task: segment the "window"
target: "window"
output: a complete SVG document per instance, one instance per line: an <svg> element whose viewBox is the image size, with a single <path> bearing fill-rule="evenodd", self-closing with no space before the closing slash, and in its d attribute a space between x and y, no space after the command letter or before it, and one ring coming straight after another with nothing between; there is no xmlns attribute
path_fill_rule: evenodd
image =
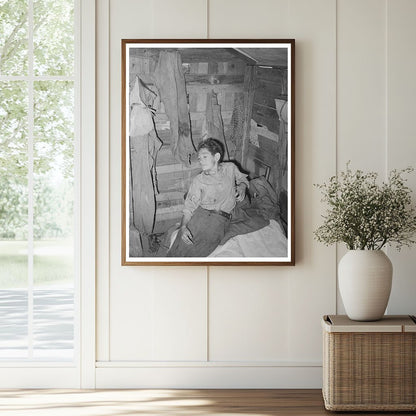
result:
<svg viewBox="0 0 416 416"><path fill-rule="evenodd" d="M0 360L27 360L70 361L74 360L75 295L76 269L74 265L78 233L75 226L78 210L77 194L78 184L76 170L78 162L77 151L77 102L78 80L76 72L75 0L0 0L0 315Z"/></svg>

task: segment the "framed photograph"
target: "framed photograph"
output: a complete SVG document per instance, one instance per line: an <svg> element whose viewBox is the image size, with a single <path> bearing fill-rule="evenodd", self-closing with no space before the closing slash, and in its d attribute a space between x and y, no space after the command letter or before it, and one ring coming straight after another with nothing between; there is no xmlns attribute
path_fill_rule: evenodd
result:
<svg viewBox="0 0 416 416"><path fill-rule="evenodd" d="M294 265L294 235L295 87L295 43L294 39L266 40L138 40L122 39L122 265Z"/></svg>

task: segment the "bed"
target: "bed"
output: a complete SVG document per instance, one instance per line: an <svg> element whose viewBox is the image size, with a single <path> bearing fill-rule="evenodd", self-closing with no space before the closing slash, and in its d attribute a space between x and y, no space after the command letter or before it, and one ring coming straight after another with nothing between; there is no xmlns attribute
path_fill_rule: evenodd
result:
<svg viewBox="0 0 416 416"><path fill-rule="evenodd" d="M222 245L218 246L208 257L228 257L232 258L245 257L261 258L270 257L287 257L287 239L281 226L278 222L272 219L268 225L256 231L245 234L241 234L231 238ZM178 230L175 230L171 236L171 245L177 236Z"/></svg>
<svg viewBox="0 0 416 416"><path fill-rule="evenodd" d="M234 236L223 245L218 246L208 257L287 257L287 239L279 223L274 220L270 220L270 224L256 231L246 234Z"/></svg>

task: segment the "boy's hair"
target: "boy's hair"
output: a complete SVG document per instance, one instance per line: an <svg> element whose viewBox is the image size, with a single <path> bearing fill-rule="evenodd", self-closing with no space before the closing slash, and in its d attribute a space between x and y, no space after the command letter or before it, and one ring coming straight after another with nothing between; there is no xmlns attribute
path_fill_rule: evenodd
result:
<svg viewBox="0 0 416 416"><path fill-rule="evenodd" d="M214 155L219 152L220 156L220 160L218 161L222 161L224 154L224 147L222 143L218 140L213 138L208 138L200 143L199 144L197 149L198 153L201 149L205 149L207 150L213 155Z"/></svg>

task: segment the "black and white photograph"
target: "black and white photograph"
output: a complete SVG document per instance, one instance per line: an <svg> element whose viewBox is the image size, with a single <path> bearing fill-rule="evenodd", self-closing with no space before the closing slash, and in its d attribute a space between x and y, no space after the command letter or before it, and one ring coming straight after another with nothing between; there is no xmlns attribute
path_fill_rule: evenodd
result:
<svg viewBox="0 0 416 416"><path fill-rule="evenodd" d="M122 40L122 265L170 265L174 264L235 265L294 265L294 251L294 40Z"/></svg>

